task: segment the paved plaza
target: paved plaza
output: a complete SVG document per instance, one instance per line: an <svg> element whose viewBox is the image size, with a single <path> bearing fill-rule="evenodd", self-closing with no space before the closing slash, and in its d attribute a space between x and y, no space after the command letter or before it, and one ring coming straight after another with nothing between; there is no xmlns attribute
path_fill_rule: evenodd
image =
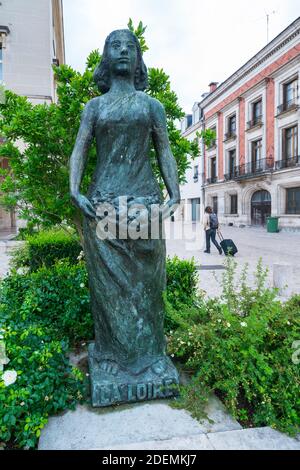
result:
<svg viewBox="0 0 300 470"><path fill-rule="evenodd" d="M234 258L237 263L237 281L244 264L249 262L249 283L253 285L253 273L261 256L264 266L269 268L267 281L269 286L273 286L273 264L289 264L292 268L292 277L286 280L292 293L300 293L300 233L294 232L267 233L265 229L254 228L221 227L224 238L232 238L240 251ZM196 224L166 223L166 234L170 233L170 227L173 234L179 235L181 239L167 239L167 252L170 257L176 255L184 260L194 258L199 269L199 286L211 297L220 295L221 291L220 281L225 269L221 269L226 257L220 256L214 246L211 247L211 254L205 254L203 231L201 224ZM9 240L0 240L0 278L8 272L9 266L9 253L16 246L22 243Z"/></svg>
<svg viewBox="0 0 300 470"><path fill-rule="evenodd" d="M253 286L253 279L252 274L255 270L257 264L260 257L262 258L264 266L269 268L269 272L267 280L269 286L273 285L273 264L289 264L292 268L292 278L286 279L286 283L293 293L300 293L300 232L290 232L268 233L266 229L250 227L240 228L224 226L220 228L224 237L233 239L239 251L234 258L237 263L237 274L240 273L245 263L249 263L249 283ZM180 258L189 259L194 257L199 268L199 280L200 288L207 292L207 296L216 296L221 293L220 282L221 277L224 270L220 269L225 259L224 255L220 256L216 248L212 245L210 255L203 252L205 248L204 239L202 235L203 231L201 224L190 224L183 224L184 230L184 239L178 240L167 240L167 251L168 255L172 256L176 255ZM172 232L181 233L181 222L175 222ZM200 239L193 242L189 241L193 236ZM168 226L166 231L168 234Z"/></svg>

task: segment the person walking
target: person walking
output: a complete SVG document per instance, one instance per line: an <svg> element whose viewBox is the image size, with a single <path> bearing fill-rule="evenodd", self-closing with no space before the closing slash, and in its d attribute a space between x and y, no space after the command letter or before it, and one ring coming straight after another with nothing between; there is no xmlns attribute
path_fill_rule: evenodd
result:
<svg viewBox="0 0 300 470"><path fill-rule="evenodd" d="M216 240L216 233L219 226L218 218L216 214L215 214L210 206L206 206L204 216L203 222L204 228L206 235L206 248L205 253L210 253L210 242L212 242L215 246L219 252L220 255L222 255L222 249L221 247Z"/></svg>

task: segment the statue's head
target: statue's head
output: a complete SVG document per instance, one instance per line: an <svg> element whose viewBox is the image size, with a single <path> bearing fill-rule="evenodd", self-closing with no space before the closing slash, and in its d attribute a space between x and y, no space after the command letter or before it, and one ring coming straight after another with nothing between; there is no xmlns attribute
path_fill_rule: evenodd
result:
<svg viewBox="0 0 300 470"><path fill-rule="evenodd" d="M94 75L94 79L99 89L103 94L109 91L111 84L112 77L117 75L130 76L134 79L135 88L142 91L146 89L148 85L148 81L147 68L143 60L140 45L138 40L134 33L127 29L113 31L106 39L101 61L95 71Z"/></svg>

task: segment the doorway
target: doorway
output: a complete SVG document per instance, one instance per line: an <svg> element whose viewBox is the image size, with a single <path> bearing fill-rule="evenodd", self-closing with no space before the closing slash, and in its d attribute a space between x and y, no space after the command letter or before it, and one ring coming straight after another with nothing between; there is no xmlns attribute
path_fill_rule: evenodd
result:
<svg viewBox="0 0 300 470"><path fill-rule="evenodd" d="M271 216L271 196L269 192L265 190L261 190L254 193L251 200L251 224L255 226L265 226L267 221L267 217Z"/></svg>

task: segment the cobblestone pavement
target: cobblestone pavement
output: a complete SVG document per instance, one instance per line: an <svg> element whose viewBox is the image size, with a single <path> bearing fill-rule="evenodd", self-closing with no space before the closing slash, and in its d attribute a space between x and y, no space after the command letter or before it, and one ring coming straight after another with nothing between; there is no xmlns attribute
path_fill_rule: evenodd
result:
<svg viewBox="0 0 300 470"><path fill-rule="evenodd" d="M237 270L237 278L245 263L249 263L249 282L252 286L254 281L252 274L255 270L258 261L261 256L264 266L269 268L269 272L267 280L269 286L273 285L273 263L286 264L290 264L293 269L293 275L291 279L286 279L286 283L294 293L300 293L300 233L287 232L273 233L267 233L266 229L258 228L240 228L224 226L221 229L224 238L232 238L237 246L239 251L234 258L238 265ZM199 270L200 284L200 288L206 291L208 296L216 296L221 293L220 282L222 274L225 270L211 268L208 266L219 266L223 264L225 257L219 255L215 247L212 244L211 254L206 254L203 252L205 248L204 241L200 239L203 231L201 224L184 224L184 239L178 240L167 240L167 253L171 256L177 255L181 258L188 259L194 257L196 261L197 265L204 266ZM201 236L199 241L195 243L186 242L195 233ZM174 225L181 225L180 222L175 222Z"/></svg>

